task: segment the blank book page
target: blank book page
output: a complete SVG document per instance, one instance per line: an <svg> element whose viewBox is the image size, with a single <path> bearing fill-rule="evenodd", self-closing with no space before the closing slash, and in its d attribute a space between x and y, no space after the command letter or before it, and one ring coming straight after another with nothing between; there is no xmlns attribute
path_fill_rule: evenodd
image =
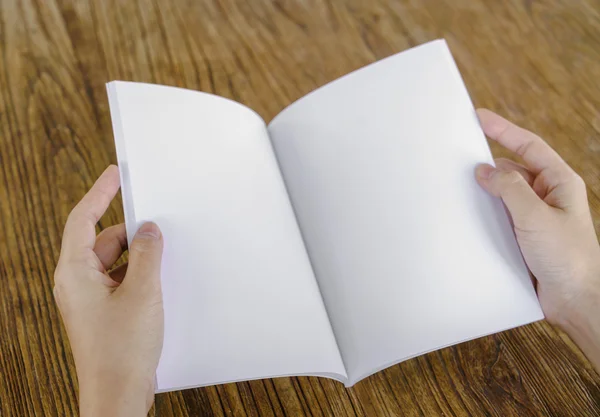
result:
<svg viewBox="0 0 600 417"><path fill-rule="evenodd" d="M479 163L493 161L465 87L444 41L435 41L378 62L341 78L305 96L281 112L269 125L269 131L345 363L350 385L367 375L401 360L455 343L541 319L543 315L501 201L486 194L474 180L474 168Z"/></svg>
<svg viewBox="0 0 600 417"><path fill-rule="evenodd" d="M318 374L344 380L345 371L282 179L262 119L250 109L227 99L183 89L137 83L112 82L108 86L121 174L129 239L143 222L155 221L162 230L165 244L162 272L165 324L164 346L157 373L159 391L281 375Z"/></svg>

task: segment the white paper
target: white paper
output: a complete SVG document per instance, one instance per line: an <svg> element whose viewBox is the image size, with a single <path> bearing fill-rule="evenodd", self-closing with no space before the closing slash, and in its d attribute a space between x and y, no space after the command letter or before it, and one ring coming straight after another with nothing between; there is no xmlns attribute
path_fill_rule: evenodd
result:
<svg viewBox="0 0 600 417"><path fill-rule="evenodd" d="M164 346L157 373L158 391L166 391L188 387L283 375L320 375L345 380L345 372L308 257L262 120L256 113L237 103L215 96L181 89L137 83L113 82L108 87L120 168L129 240L144 221L155 221L162 230L165 244L162 273L165 320Z"/></svg>
<svg viewBox="0 0 600 417"><path fill-rule="evenodd" d="M445 346L542 319L543 315L501 202L487 195L474 180L474 167L479 163L493 161L468 95L445 42L435 41L391 57L343 77L297 101L277 116L269 126L269 131L327 308L349 377L349 385L378 370L401 360Z"/></svg>

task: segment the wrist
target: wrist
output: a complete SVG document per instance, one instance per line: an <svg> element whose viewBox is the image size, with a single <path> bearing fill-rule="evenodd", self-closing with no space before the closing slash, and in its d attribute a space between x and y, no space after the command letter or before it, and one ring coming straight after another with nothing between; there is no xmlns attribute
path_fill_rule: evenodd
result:
<svg viewBox="0 0 600 417"><path fill-rule="evenodd" d="M600 295L596 294L592 295L586 295L584 299L580 300L577 307L572 307L569 312L557 324L562 330L571 336L578 335L590 338L596 338L600 345L600 307L598 303Z"/></svg>
<svg viewBox="0 0 600 417"><path fill-rule="evenodd" d="M126 376L109 373L97 372L88 377L80 378L80 388L79 393L80 411L81 417L112 416L116 417L125 416L135 417L140 416L145 417L152 405L154 398L154 383L130 376Z"/></svg>
<svg viewBox="0 0 600 417"><path fill-rule="evenodd" d="M600 372L600 266L596 266L589 271L581 282L582 284L578 296L574 298L560 319L556 323L580 348L597 370ZM600 261L595 263L600 265Z"/></svg>

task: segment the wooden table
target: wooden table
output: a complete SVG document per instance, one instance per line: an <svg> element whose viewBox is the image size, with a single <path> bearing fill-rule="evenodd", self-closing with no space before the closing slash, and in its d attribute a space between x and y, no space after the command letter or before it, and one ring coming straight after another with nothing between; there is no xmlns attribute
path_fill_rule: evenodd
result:
<svg viewBox="0 0 600 417"><path fill-rule="evenodd" d="M267 121L293 100L350 71L381 58L440 36L447 39L476 105L492 108L544 136L587 181L596 227L600 230L600 2L591 0L534 1L464 0L395 1L391 0L283 0L129 1L5 0L0 15L0 416L76 416L77 381L68 342L52 297L53 272L60 248L60 237L68 212L108 164L116 161L104 82L115 79L162 83L211 92L237 100L257 110ZM405 362L373 376L349 389L329 380L304 377L247 382L159 395L155 404L157 416L447 416L478 415L507 416L600 416L600 378L570 340L544 322L452 347ZM124 221L120 199L100 222L99 229Z"/></svg>

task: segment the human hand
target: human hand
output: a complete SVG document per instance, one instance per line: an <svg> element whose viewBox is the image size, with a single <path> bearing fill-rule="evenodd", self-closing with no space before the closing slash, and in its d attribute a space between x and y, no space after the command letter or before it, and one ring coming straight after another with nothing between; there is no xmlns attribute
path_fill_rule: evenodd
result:
<svg viewBox="0 0 600 417"><path fill-rule="evenodd" d="M501 197L511 215L517 240L526 262L536 281L537 293L546 318L566 331L582 349L598 370L600 370L600 248L593 224L587 198L585 183L549 145L536 135L513 124L489 110L479 109L478 114L483 131L491 139L518 155L524 160L525 166L507 159L496 159L496 168L486 164L476 167L476 178L480 185L494 196Z"/></svg>
<svg viewBox="0 0 600 417"><path fill-rule="evenodd" d="M136 234L129 249L129 263L107 273L128 246L124 224L109 227L96 236L95 226L120 188L118 167L110 165L69 215L64 232L60 257L55 273L54 294L68 334L76 366L80 389L80 409L82 417L101 416L146 416L154 398L154 378L163 343L163 310L160 280L160 271L163 242L159 228L153 223L145 223Z"/></svg>

